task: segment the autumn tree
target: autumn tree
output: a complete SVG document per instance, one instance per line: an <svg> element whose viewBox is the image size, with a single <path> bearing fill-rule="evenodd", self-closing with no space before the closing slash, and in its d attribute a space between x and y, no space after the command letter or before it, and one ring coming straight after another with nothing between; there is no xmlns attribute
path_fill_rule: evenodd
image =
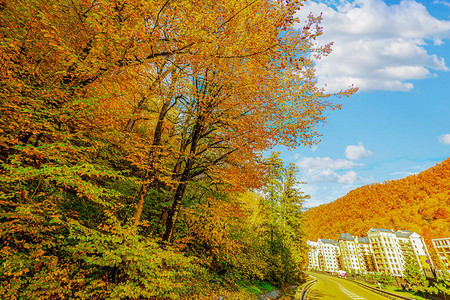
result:
<svg viewBox="0 0 450 300"><path fill-rule="evenodd" d="M241 246L232 236L243 231L237 224L242 215L232 196L247 189L260 188L264 183L264 166L261 162L262 153L279 143L290 147L315 144L318 134L315 126L325 120L324 110L337 108L332 96L347 96L356 90L350 89L331 96L316 86L313 61L330 52L329 45L319 48L313 41L321 34L320 17L309 16L299 31L295 12L301 8L302 1L236 0L178 1L31 0L0 2L0 156L1 256L0 277L3 283L0 293L3 299L19 295L30 298L117 298L161 297L176 298L197 293L206 281L207 260L200 262L184 248L176 248L184 239L201 248L220 236L225 251L211 250L219 262L226 255L237 255ZM289 231L298 221L287 219L281 228L278 209L277 231L285 249L292 247ZM202 225L222 228L216 235L199 230ZM297 209L291 200L285 200L284 214ZM198 231L182 231L196 221ZM240 259L242 269L251 270ZM234 213L220 215L226 209ZM219 192L206 194L205 190Z"/></svg>
<svg viewBox="0 0 450 300"><path fill-rule="evenodd" d="M231 8L217 2L211 7L224 11L231 10L224 20L214 18L205 30L224 37L217 45L216 52L202 55L201 59L191 51L178 65L184 78L178 94L171 93L162 103L175 103L169 107L162 105L159 119L153 132L160 137L162 123L167 124L169 138L164 145L152 145L167 149L178 156L171 165L172 171L169 203L171 207L163 221L166 226L163 241L170 242L176 222L182 199L189 181L208 172L219 164L239 163L237 157L252 161L263 150L278 143L293 147L299 144L312 144L317 133L314 128L317 123L324 120L322 114L323 110L336 107L326 99L331 96L314 86L313 59L329 52L328 47L316 48L311 41L322 32L318 26L319 18L310 17L302 32L293 31L294 20L292 14L300 3L272 3L265 1L257 5L252 2ZM158 174L152 175L146 171L139 194L137 208L133 218L135 223L139 221L148 187ZM155 148L150 148L149 155L150 165L161 165L154 156ZM355 90L349 90L338 95L347 95ZM245 35L240 34L245 28ZM280 36L281 30L286 32Z"/></svg>

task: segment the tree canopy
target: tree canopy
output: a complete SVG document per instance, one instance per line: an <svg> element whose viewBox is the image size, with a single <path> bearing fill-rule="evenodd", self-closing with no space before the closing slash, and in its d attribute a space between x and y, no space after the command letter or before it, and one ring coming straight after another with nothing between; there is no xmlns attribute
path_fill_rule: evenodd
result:
<svg viewBox="0 0 450 300"><path fill-rule="evenodd" d="M330 45L317 46L314 39L322 33L319 16L297 21L295 15L304 1L238 0L159 0L155 1L135 0L22 0L0 2L0 171L1 240L0 293L2 298L23 296L29 298L177 298L189 295L201 297L205 284L211 284L216 277L231 285L241 278L269 279L278 286L296 276L275 277L266 272L267 261L260 255L251 256L246 249L262 254L268 242L259 236L247 236L261 225L257 215L270 212L267 202L251 192L263 189L271 181L270 168L262 159L263 153L276 145L294 146L318 143L317 125L325 121L325 112L340 107L333 99L355 93L355 87L332 95L317 86L313 62L330 52ZM266 222L274 225L283 251L273 252L287 266L300 262L300 254L291 251L301 236L298 214L301 197L295 186L295 169L284 169L283 211L273 208ZM284 233L280 236L280 213L293 216L283 221Z"/></svg>

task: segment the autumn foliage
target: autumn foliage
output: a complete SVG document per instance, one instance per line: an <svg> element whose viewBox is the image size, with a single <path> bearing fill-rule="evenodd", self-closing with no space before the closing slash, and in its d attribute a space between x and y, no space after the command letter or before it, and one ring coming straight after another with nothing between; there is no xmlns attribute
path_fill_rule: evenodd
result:
<svg viewBox="0 0 450 300"><path fill-rule="evenodd" d="M372 227L398 230L403 229L417 232L425 238L429 248L431 247L431 239L436 238L450 237L450 157L439 164L418 174L409 176L402 179L373 184L361 187L350 192L343 197L331 203L310 209L305 214L307 221L306 231L310 239L325 238L337 239L340 234L345 232L359 236L366 236L368 230Z"/></svg>
<svg viewBox="0 0 450 300"><path fill-rule="evenodd" d="M276 145L296 146L316 144L318 133L315 126L325 120L324 111L337 108L332 98L351 95L355 89L329 94L316 86L313 62L331 51L329 45L319 47L313 41L321 34L320 17L311 16L300 25L294 15L304 1L193 0L123 1L99 0L0 0L0 219L0 299L64 299L123 299L199 297L208 298L223 286L232 286L242 279L267 279L278 285L295 280L299 268L285 269L295 263L301 265L301 253L293 250L303 235L292 224L300 224L299 208L292 204L297 194L285 201L273 200L271 206L250 191L263 188L273 179L261 154ZM280 204L291 207L282 214L294 214L291 225L284 224L285 232L280 231ZM262 224L272 224L270 243L266 233L255 230Z"/></svg>

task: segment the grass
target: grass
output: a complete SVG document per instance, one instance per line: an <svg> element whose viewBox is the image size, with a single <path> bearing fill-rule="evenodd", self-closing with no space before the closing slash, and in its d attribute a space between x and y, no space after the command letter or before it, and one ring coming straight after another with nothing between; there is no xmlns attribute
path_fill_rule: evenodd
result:
<svg viewBox="0 0 450 300"><path fill-rule="evenodd" d="M267 293L278 289L278 288L266 281L258 280L256 281L239 281L238 284L239 288L243 290L245 292L252 295L259 295Z"/></svg>
<svg viewBox="0 0 450 300"><path fill-rule="evenodd" d="M421 300L426 300L429 298L424 298L421 296L412 291L405 291L397 287L392 286L388 285L381 285L382 290L396 294L414 299ZM362 281L363 280L354 280L362 283L372 287L378 288L378 285Z"/></svg>

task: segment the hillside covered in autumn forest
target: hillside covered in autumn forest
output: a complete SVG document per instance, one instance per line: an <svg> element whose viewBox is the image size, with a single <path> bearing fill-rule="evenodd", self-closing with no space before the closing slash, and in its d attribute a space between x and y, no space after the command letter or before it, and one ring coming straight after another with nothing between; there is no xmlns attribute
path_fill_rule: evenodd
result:
<svg viewBox="0 0 450 300"><path fill-rule="evenodd" d="M315 207L305 212L306 220L306 230L309 240L316 240L320 238L337 239L340 234L346 232L358 236L366 236L368 230L372 227L398 230L402 229L414 231L423 236L429 245L432 238L450 237L450 157L440 163L418 174L409 176L402 179L367 185L351 191L346 195L331 203Z"/></svg>

